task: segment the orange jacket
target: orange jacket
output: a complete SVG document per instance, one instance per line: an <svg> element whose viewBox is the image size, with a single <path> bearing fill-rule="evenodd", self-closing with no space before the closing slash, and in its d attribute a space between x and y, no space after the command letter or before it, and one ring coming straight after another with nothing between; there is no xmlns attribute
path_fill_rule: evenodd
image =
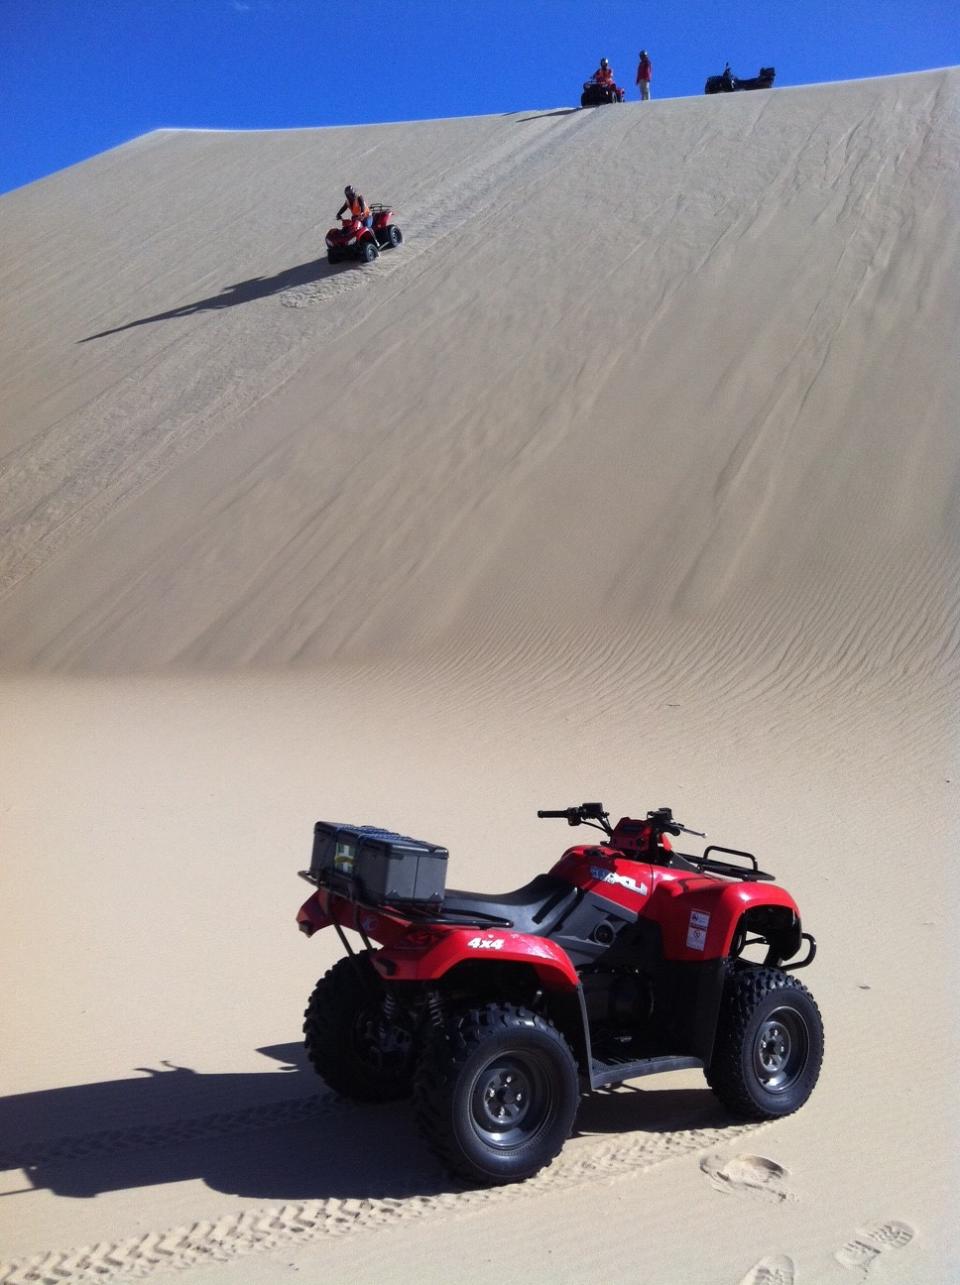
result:
<svg viewBox="0 0 960 1285"><path fill-rule="evenodd" d="M352 201L345 201L338 212L339 218L347 209L354 218L365 219L370 215L370 210L361 194L357 193Z"/></svg>
<svg viewBox="0 0 960 1285"><path fill-rule="evenodd" d="M612 84L614 81L614 73L611 67L599 68L595 74L594 79L597 84Z"/></svg>

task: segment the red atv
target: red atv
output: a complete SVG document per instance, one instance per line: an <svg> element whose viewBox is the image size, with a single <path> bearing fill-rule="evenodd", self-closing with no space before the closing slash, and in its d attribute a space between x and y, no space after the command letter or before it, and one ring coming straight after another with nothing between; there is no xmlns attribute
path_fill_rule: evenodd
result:
<svg viewBox="0 0 960 1285"><path fill-rule="evenodd" d="M316 1071L337 1094L378 1102L413 1095L417 1121L429 1145L454 1172L478 1183L501 1183L528 1178L555 1158L570 1133L581 1092L664 1071L702 1067L712 1091L732 1113L757 1120L789 1115L805 1103L817 1082L823 1054L823 1023L812 995L791 973L813 961L816 942L801 927L797 905L746 852L711 845L698 857L674 852L669 837L688 831L664 807L612 827L602 803L537 813L601 830L601 842L569 847L552 870L511 893L492 895L446 889L446 849L373 828L316 823L311 869L300 873L317 887L296 916L304 934L333 926L347 953L315 987L304 1018L305 1047ZM363 949L352 948L344 929L358 933Z"/></svg>
<svg viewBox="0 0 960 1285"><path fill-rule="evenodd" d="M583 83L581 98L581 107L588 107L625 102L625 90L611 82L605 84L592 79Z"/></svg>
<svg viewBox="0 0 960 1285"><path fill-rule="evenodd" d="M333 265L347 258L356 258L368 263L377 257L381 248L394 248L400 245L403 239L401 230L393 221L393 209L387 205L378 204L370 206L372 222L370 227L362 220L351 215L341 219L341 227L331 228L326 235L328 262Z"/></svg>

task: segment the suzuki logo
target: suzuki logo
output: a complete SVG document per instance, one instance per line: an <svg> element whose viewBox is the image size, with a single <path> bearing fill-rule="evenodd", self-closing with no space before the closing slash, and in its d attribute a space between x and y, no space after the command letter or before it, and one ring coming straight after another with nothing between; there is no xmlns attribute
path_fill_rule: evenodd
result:
<svg viewBox="0 0 960 1285"><path fill-rule="evenodd" d="M648 891L647 885L642 882L638 884L632 877L599 867L591 866L590 871L592 877L599 882L622 886L639 895L646 896Z"/></svg>

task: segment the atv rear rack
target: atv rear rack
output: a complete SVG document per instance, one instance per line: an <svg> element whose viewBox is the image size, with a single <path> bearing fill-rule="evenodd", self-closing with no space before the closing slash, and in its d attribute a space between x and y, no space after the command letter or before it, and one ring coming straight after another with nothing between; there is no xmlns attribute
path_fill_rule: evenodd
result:
<svg viewBox="0 0 960 1285"><path fill-rule="evenodd" d="M710 844L701 856L686 854L679 854L699 870L746 881L774 881L775 875L760 870L755 856L748 852ZM747 859L752 866L748 868L723 861L711 860L708 855L713 852L718 852Z"/></svg>
<svg viewBox="0 0 960 1285"><path fill-rule="evenodd" d="M325 880L308 870L299 870L297 875L316 888L326 888L347 900L379 909L401 913L419 926L442 925L511 928L514 921L479 911L472 911L468 914L443 911L440 907L400 901L382 901L368 903L351 894L351 890Z"/></svg>

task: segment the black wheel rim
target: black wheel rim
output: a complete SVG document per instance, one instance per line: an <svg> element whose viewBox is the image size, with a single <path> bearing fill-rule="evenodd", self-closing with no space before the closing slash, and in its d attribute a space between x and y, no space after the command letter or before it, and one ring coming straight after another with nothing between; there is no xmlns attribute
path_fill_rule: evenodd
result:
<svg viewBox="0 0 960 1285"><path fill-rule="evenodd" d="M759 1026L753 1045L753 1069L761 1085L770 1093L783 1093L796 1082L807 1064L809 1041L805 1020L796 1009L785 1006L772 1011Z"/></svg>
<svg viewBox="0 0 960 1285"><path fill-rule="evenodd" d="M555 1096L547 1062L535 1053L506 1053L487 1064L475 1078L471 1092L470 1107L471 1123L477 1135L488 1146L500 1151L514 1150L542 1131L552 1115Z"/></svg>

